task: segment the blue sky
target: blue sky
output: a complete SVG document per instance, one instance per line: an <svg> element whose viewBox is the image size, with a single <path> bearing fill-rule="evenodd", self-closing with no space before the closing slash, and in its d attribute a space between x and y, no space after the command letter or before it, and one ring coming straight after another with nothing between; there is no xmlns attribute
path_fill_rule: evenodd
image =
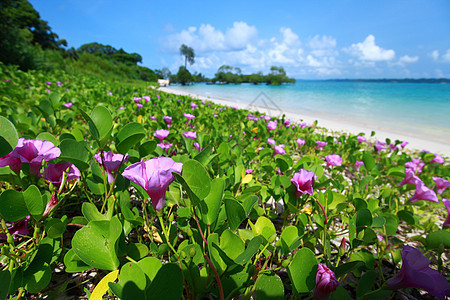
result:
<svg viewBox="0 0 450 300"><path fill-rule="evenodd" d="M272 65L283 66L289 75L301 79L354 78L393 78L450 77L450 0L368 1L364 0L294 1L171 1L69 0L31 0L32 5L49 24L53 31L75 48L90 42L97 42L141 54L144 66L154 69L167 67L174 73L183 62L178 50L181 44L186 44L194 49L196 62L188 68L191 72L200 72L211 77L222 64L240 67L246 73L261 71L267 73Z"/></svg>

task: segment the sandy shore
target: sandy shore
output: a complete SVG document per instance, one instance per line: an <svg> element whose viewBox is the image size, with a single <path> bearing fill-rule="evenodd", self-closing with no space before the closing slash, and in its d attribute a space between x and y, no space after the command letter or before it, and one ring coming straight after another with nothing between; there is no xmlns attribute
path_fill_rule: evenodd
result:
<svg viewBox="0 0 450 300"><path fill-rule="evenodd" d="M354 123L350 120L331 119L328 115L327 117L314 115L309 115L304 113L283 111L287 118L296 122L301 121L310 124L317 120L319 127L323 127L333 132L346 132L354 134L365 133L366 137L370 137L372 131L376 132L375 136L370 139L383 141L387 138L389 138L393 141L398 140L409 142L407 149L422 150L427 150L431 152L440 154L441 156L450 157L450 142L437 142L432 140L428 140L413 134L403 134L377 128L371 128ZM262 106L254 105L249 108L248 103L243 103L220 99L216 99L199 95L192 94L182 91L165 87L160 87L159 90L165 92L185 96L189 96L196 99L202 100L211 101L217 104L244 109L254 110L272 116L278 116L280 112L268 109Z"/></svg>

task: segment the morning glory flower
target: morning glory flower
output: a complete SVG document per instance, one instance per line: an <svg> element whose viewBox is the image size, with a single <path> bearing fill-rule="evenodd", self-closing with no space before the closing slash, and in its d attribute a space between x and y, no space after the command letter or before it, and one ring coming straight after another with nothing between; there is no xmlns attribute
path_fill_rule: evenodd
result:
<svg viewBox="0 0 450 300"><path fill-rule="evenodd" d="M446 161L438 154L433 154L436 156L429 162L432 163L437 163L442 164Z"/></svg>
<svg viewBox="0 0 450 300"><path fill-rule="evenodd" d="M323 141L316 141L317 146L315 148L318 150L323 150L323 149L327 144L328 146L328 143Z"/></svg>
<svg viewBox="0 0 450 300"><path fill-rule="evenodd" d="M340 156L336 154L332 154L330 155L326 155L325 157L327 164L327 168L331 166L341 166L342 164L342 160L341 156Z"/></svg>
<svg viewBox="0 0 450 300"><path fill-rule="evenodd" d="M416 183L416 190L414 195L408 200L412 203L413 203L420 200L424 200L439 203L439 201L435 192L427 187L425 185L422 181L420 181Z"/></svg>
<svg viewBox="0 0 450 300"><path fill-rule="evenodd" d="M450 199L443 198L442 200L447 210L448 214L446 219L443 224L443 227L446 228L450 228Z"/></svg>
<svg viewBox="0 0 450 300"><path fill-rule="evenodd" d="M198 106L196 103L192 102L191 102L190 105L193 111L197 106L198 108Z"/></svg>
<svg viewBox="0 0 450 300"><path fill-rule="evenodd" d="M21 220L15 222L9 227L8 228L9 233L12 235L13 239L17 238L18 234L20 236L25 236L29 234L27 227L30 217L31 216L27 216L27 217ZM7 236L4 232L0 233L0 240L7 240Z"/></svg>
<svg viewBox="0 0 450 300"><path fill-rule="evenodd" d="M275 130L277 127L277 122L275 121L270 121L267 123L267 127L270 133L271 130Z"/></svg>
<svg viewBox="0 0 450 300"><path fill-rule="evenodd" d="M417 183L421 181L421 179L415 175L414 171L410 169L405 169L405 177L399 184L399 186L404 186L402 185L409 184L416 185Z"/></svg>
<svg viewBox="0 0 450 300"><path fill-rule="evenodd" d="M364 162L360 160L359 160L355 162L355 166L356 170L358 170L359 172L360 167L364 165Z"/></svg>
<svg viewBox="0 0 450 300"><path fill-rule="evenodd" d="M296 189L296 193L297 197L299 197L304 193L311 195L313 194L313 187L314 181L317 177L313 171L311 171L304 169L300 169L299 172L295 173L290 181L295 185Z"/></svg>
<svg viewBox="0 0 450 300"><path fill-rule="evenodd" d="M125 156L121 154L115 154L111 151L106 152L105 150L103 153L103 160L100 152L95 155L94 157L99 164L103 166L107 173L107 175L108 183L112 184L114 177L112 173L114 172L115 173L119 170L120 166L124 163L129 159L129 155L125 153Z"/></svg>
<svg viewBox="0 0 450 300"><path fill-rule="evenodd" d="M412 161L408 162L405 163L405 166L410 169L414 171L414 173L421 173L423 168L425 165L425 163L423 162L421 162L420 158L413 158Z"/></svg>
<svg viewBox="0 0 450 300"><path fill-rule="evenodd" d="M157 146L158 146L163 149L164 149L166 153L169 151L167 150L173 146L173 144L166 142L160 142L162 143L158 143Z"/></svg>
<svg viewBox="0 0 450 300"><path fill-rule="evenodd" d="M360 144L367 141L367 139L363 136L357 136L358 143Z"/></svg>
<svg viewBox="0 0 450 300"><path fill-rule="evenodd" d="M299 147L302 147L300 146L305 145L305 140L303 140L300 138L299 137L296 141Z"/></svg>
<svg viewBox="0 0 450 300"><path fill-rule="evenodd" d="M68 102L63 104L66 108L70 109L72 107L73 103L72 102Z"/></svg>
<svg viewBox="0 0 450 300"><path fill-rule="evenodd" d="M436 191L438 194L442 194L445 190L446 189L450 187L450 182L447 180L440 177L432 177L432 178L436 184Z"/></svg>
<svg viewBox="0 0 450 300"><path fill-rule="evenodd" d="M160 142L161 144L164 139L165 138L170 134L169 130L164 129L160 129L155 131L154 136L160 140Z"/></svg>
<svg viewBox="0 0 450 300"><path fill-rule="evenodd" d="M196 132L190 131L186 131L188 132L183 132L182 134L185 138L190 139L196 139L197 137Z"/></svg>
<svg viewBox="0 0 450 300"><path fill-rule="evenodd" d="M61 185L63 178L64 174L68 169L67 176L68 181L72 180L77 179L81 176L80 172L76 166L71 163L67 162L57 163L58 164L48 163L44 170L44 178L58 187Z"/></svg>
<svg viewBox="0 0 450 300"><path fill-rule="evenodd" d="M139 162L131 165L126 168L122 174L126 178L142 187L146 191L150 198L153 206L155 210L159 211L165 206L165 194L169 186L175 179L171 172L181 174L183 164L175 162L174 160L168 157L157 157L149 160L143 159Z"/></svg>
<svg viewBox="0 0 450 300"><path fill-rule="evenodd" d="M172 127L171 126L172 121L172 117L170 116L164 116L163 118L166 123L168 128Z"/></svg>
<svg viewBox="0 0 450 300"><path fill-rule="evenodd" d="M188 122L193 119L195 118L195 116L191 114L188 113L184 113L183 116L187 118L187 122Z"/></svg>
<svg viewBox="0 0 450 300"><path fill-rule="evenodd" d="M284 147L286 146L283 144L281 145L275 145L274 147L275 151L274 149L274 155L280 154L281 155L287 154L286 153Z"/></svg>
<svg viewBox="0 0 450 300"><path fill-rule="evenodd" d="M318 267L316 275L316 285L314 289L314 299L319 300L323 300L327 299L328 295L336 290L339 283L333 271L332 271L324 264L318 262Z"/></svg>
<svg viewBox="0 0 450 300"><path fill-rule="evenodd" d="M274 139L270 138L268 138L267 141L267 143L271 145L275 145L275 143Z"/></svg>

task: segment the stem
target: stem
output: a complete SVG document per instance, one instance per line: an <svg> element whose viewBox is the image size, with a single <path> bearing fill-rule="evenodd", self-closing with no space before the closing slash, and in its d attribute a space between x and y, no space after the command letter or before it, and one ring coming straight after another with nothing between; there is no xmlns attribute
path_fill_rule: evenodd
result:
<svg viewBox="0 0 450 300"><path fill-rule="evenodd" d="M158 212L158 218L160 222L161 226L161 227L166 238L167 243L169 247L174 253L178 258L178 254L177 252L171 244L169 238L169 234L168 234L164 225L163 219L162 218L162 214Z"/></svg>

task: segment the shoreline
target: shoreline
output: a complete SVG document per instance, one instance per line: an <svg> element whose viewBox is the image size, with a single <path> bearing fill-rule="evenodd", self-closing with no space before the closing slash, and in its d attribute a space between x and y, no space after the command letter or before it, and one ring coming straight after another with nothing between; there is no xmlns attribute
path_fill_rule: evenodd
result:
<svg viewBox="0 0 450 300"><path fill-rule="evenodd" d="M319 113L319 116L297 111L289 112L279 109L289 119L294 122L302 121L311 124L317 120L318 122L317 126L325 128L329 131L337 133L343 132L355 134L364 133L369 140L377 140L384 141L387 137L393 141L398 140L410 142L405 149L412 150L425 150L439 154L444 157L450 157L450 143L433 141L413 134L408 134L377 128L371 128L365 124L361 125L347 120L339 120ZM186 96L205 101L210 101L217 104L231 107L235 106L241 109L257 111L275 117L279 117L274 112L264 107L256 105L249 106L248 103L241 103L237 100L233 101L217 98L213 98L204 96L166 87L161 87L157 89L164 92L182 96ZM373 130L376 133L374 137L370 137Z"/></svg>

